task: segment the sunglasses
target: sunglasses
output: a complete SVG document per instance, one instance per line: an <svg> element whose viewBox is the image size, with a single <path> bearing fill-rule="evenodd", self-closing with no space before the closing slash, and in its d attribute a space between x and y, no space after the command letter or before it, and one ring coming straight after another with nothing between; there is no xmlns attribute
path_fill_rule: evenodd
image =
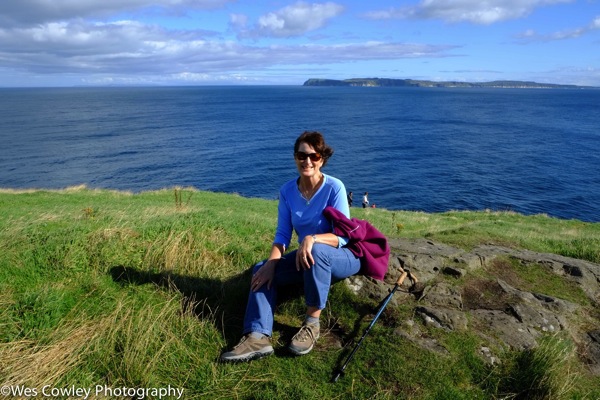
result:
<svg viewBox="0 0 600 400"><path fill-rule="evenodd" d="M299 160L299 161L303 161L307 159L308 157L313 162L317 162L321 160L322 156L318 153L307 153L299 151L295 153L295 158Z"/></svg>

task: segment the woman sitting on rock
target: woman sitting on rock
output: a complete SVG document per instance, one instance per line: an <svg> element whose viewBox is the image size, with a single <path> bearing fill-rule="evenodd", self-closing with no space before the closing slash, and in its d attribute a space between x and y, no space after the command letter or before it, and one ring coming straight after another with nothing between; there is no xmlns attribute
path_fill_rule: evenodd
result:
<svg viewBox="0 0 600 400"><path fill-rule="evenodd" d="M326 144L322 135L317 132L305 132L297 138L294 147L294 159L300 176L285 183L280 190L277 227L270 255L267 259L254 266L247 306L244 321L242 339L233 349L221 355L221 361L245 361L273 354L271 339L277 290L284 285L303 283L306 308L306 315L302 326L289 345L289 349L293 354L302 355L309 353L319 337L320 328L319 317L326 304L331 283L358 273L361 267L361 260L346 247L347 238L334 235L332 225L323 214L324 208L331 206L349 218L349 210L345 186L340 180L325 174L321 171L333 153L333 149ZM299 243L298 249L285 254L295 229Z"/></svg>

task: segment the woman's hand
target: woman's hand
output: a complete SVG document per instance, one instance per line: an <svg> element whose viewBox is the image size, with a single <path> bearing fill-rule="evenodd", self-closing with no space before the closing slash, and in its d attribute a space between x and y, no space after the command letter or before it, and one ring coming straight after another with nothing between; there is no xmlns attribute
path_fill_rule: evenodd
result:
<svg viewBox="0 0 600 400"><path fill-rule="evenodd" d="M267 289L270 289L272 284L276 265L279 259L272 259L266 261L260 269L252 276L251 283L251 289L255 292L261 288L265 284L267 284Z"/></svg>
<svg viewBox="0 0 600 400"><path fill-rule="evenodd" d="M298 272L302 269L306 270L311 268L312 265L314 265L314 260L312 256L312 247L316 241L312 235L307 235L300 244L296 254L296 265Z"/></svg>

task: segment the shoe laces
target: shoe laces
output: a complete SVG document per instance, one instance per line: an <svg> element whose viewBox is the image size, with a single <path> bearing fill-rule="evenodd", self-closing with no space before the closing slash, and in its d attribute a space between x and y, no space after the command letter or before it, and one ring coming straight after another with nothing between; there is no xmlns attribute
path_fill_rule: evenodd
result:
<svg viewBox="0 0 600 400"><path fill-rule="evenodd" d="M315 335L313 331L314 326L312 330L308 325L303 325L300 329L298 333L293 337L293 340L296 340L302 342L306 341L308 339L312 340L314 343L315 339Z"/></svg>

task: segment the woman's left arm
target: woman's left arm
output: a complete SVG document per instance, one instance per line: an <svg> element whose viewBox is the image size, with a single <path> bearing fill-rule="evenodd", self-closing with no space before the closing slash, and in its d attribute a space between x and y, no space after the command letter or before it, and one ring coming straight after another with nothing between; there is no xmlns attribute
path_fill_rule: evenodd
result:
<svg viewBox="0 0 600 400"><path fill-rule="evenodd" d="M330 205L338 210L343 213L346 217L350 218L350 210L349 205L347 200L347 196L345 187L340 181L340 186L336 192L334 192L332 197L331 197L329 205Z"/></svg>
<svg viewBox="0 0 600 400"><path fill-rule="evenodd" d="M321 243L329 245L333 247L338 247L339 237L332 233L323 233L321 234L307 235L300 244L296 256L296 264L297 270L304 269L310 269L313 264L314 266L314 260L312 256L312 248L315 243Z"/></svg>

